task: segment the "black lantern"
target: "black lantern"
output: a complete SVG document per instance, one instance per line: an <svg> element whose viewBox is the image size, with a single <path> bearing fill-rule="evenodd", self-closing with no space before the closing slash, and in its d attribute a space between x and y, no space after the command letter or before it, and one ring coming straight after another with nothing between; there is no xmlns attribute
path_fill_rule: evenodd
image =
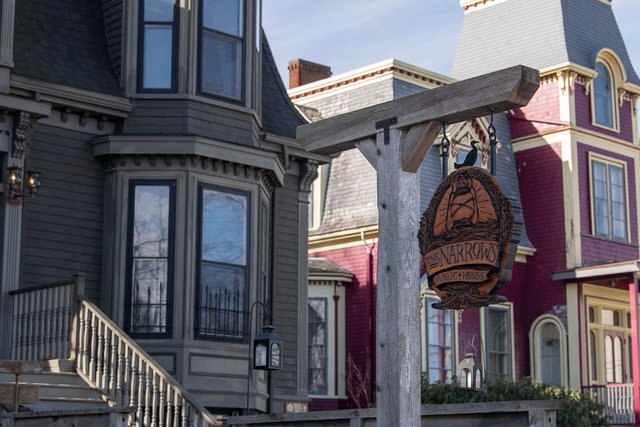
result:
<svg viewBox="0 0 640 427"><path fill-rule="evenodd" d="M476 347L470 346L465 349L465 358L458 364L457 374L461 388L471 390L481 390L483 387L483 375L481 366L477 360L475 351L467 353L466 349L472 348L475 350Z"/></svg>
<svg viewBox="0 0 640 427"><path fill-rule="evenodd" d="M253 368L257 370L277 370L281 369L282 359L282 338L274 331L274 327L270 325L264 325L262 328L262 332L258 333L253 342L254 354L254 361Z"/></svg>

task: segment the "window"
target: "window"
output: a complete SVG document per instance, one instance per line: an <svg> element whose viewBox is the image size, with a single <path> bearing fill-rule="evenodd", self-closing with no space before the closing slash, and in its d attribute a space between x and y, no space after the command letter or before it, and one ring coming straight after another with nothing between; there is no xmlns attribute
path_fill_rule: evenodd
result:
<svg viewBox="0 0 640 427"><path fill-rule="evenodd" d="M243 98L243 73L244 63L243 59L244 49L244 0L202 0L202 7L200 19L200 64L199 85L202 92L239 100Z"/></svg>
<svg viewBox="0 0 640 427"><path fill-rule="evenodd" d="M345 331L345 290L344 281L352 280L346 277L336 280L327 280L327 276L315 276L312 267L309 278L308 299L308 363L307 367L308 383L308 393L314 397L327 398L344 398L347 393L347 379L355 372L346 370ZM349 381L353 386L357 381L353 379Z"/></svg>
<svg viewBox="0 0 640 427"><path fill-rule="evenodd" d="M545 314L536 319L533 324L529 336L530 342L532 375L535 379L544 383L565 386L568 381L566 377L567 372L566 337L565 329L561 321L555 316L549 314Z"/></svg>
<svg viewBox="0 0 640 427"><path fill-rule="evenodd" d="M594 311L594 322L589 322L589 363L591 384L626 383L632 381L632 373L630 367L632 356L629 350L630 344L629 338L631 331L629 323L624 321L629 313L629 307L623 303L618 305L608 302L604 304L601 300L589 298L588 309Z"/></svg>
<svg viewBox="0 0 640 427"><path fill-rule="evenodd" d="M175 90L175 60L177 29L176 18L178 9L173 0L142 0L141 5L141 23L140 40L141 52L139 56L140 67L139 82L142 91L160 91L165 92Z"/></svg>
<svg viewBox="0 0 640 427"><path fill-rule="evenodd" d="M172 321L173 256L175 194L175 181L131 181L129 189L129 209L127 263L127 295L125 329L134 337L170 336Z"/></svg>
<svg viewBox="0 0 640 427"><path fill-rule="evenodd" d="M612 75L607 66L602 62L598 62L596 65L596 69L597 75L593 83L593 92L594 114L596 124L611 128L614 128L614 95Z"/></svg>
<svg viewBox="0 0 640 427"><path fill-rule="evenodd" d="M313 395L324 395L328 393L327 380L327 361L328 357L327 350L327 298L308 298L309 312L308 326L309 330L308 371L308 385L309 393Z"/></svg>
<svg viewBox="0 0 640 427"><path fill-rule="evenodd" d="M623 165L591 158L591 165L592 182L593 224L594 235L615 240L627 241L626 176Z"/></svg>
<svg viewBox="0 0 640 427"><path fill-rule="evenodd" d="M225 189L202 183L199 187L199 241L198 278L196 308L196 336L205 339L232 341L245 341L247 334L246 314L248 307L249 276L248 271L249 223L250 201L248 192Z"/></svg>
<svg viewBox="0 0 640 427"><path fill-rule="evenodd" d="M442 310L431 308L432 303L439 302L439 299L432 297L425 298L426 318L426 349L427 353L426 362L426 372L430 383L440 382L441 383L450 383L453 375L453 345L454 341L453 320L453 310Z"/></svg>
<svg viewBox="0 0 640 427"><path fill-rule="evenodd" d="M486 378L489 383L494 383L500 380L513 378L512 363L512 330L511 307L506 305L497 305L484 308L484 340L486 348L487 361L486 366Z"/></svg>

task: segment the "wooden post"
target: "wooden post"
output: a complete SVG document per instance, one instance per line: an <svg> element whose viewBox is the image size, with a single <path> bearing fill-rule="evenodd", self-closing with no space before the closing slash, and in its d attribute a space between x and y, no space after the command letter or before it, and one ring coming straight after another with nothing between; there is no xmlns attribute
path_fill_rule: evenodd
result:
<svg viewBox="0 0 640 427"><path fill-rule="evenodd" d="M487 114L491 111L498 112L526 105L539 87L539 72L526 67L518 66L489 74L298 127L297 142L308 151L329 155L354 147L358 148L377 171L377 183L379 222L378 260L376 373L377 389L377 425L383 427L391 426L416 427L421 425L420 384L419 294L418 201L418 168L444 122L454 123Z"/></svg>
<svg viewBox="0 0 640 427"><path fill-rule="evenodd" d="M421 402L420 398L419 273L419 251L417 241L419 206L418 174L403 171L403 151L400 147L406 133L396 129L392 129L378 133L375 143L371 138L356 145L376 168L377 178L379 242L378 255L377 315L376 322L377 339L376 354L377 362L376 379L377 425L416 427L420 426Z"/></svg>

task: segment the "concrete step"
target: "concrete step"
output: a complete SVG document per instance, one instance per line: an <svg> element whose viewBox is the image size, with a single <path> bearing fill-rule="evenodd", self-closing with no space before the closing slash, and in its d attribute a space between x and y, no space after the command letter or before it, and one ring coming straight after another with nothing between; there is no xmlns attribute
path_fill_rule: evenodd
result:
<svg viewBox="0 0 640 427"><path fill-rule="evenodd" d="M38 373L25 373L20 375L20 384L38 386L38 403L29 403L22 406L35 411L50 411L63 409L68 410L96 409L109 407L110 405L100 392L92 388L75 372L68 372L70 364L58 361L47 361L42 363L43 370ZM5 385L15 384L15 374L6 372L0 372L0 384ZM31 372L38 371L32 368Z"/></svg>

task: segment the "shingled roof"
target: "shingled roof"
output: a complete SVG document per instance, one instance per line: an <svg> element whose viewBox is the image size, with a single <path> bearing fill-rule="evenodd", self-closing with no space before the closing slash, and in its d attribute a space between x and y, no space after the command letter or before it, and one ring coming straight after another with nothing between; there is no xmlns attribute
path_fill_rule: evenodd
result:
<svg viewBox="0 0 640 427"><path fill-rule="evenodd" d="M507 0L466 12L453 67L453 76L459 80L498 70L517 64L522 64L538 69L543 69L571 62L594 70L597 54L604 48L610 48L621 58L629 83L640 84L640 80L632 65L613 13L611 6L598 0Z"/></svg>
<svg viewBox="0 0 640 427"><path fill-rule="evenodd" d="M268 132L278 135L293 138L295 139L297 126L308 123L295 108L290 100L284 85L278 71L267 39L263 31L262 44L263 53L262 64L262 119L263 129Z"/></svg>
<svg viewBox="0 0 640 427"><path fill-rule="evenodd" d="M121 96L122 90L111 62L107 46L103 18L102 2L98 0L20 0L15 2L14 70L16 74L89 90Z"/></svg>

